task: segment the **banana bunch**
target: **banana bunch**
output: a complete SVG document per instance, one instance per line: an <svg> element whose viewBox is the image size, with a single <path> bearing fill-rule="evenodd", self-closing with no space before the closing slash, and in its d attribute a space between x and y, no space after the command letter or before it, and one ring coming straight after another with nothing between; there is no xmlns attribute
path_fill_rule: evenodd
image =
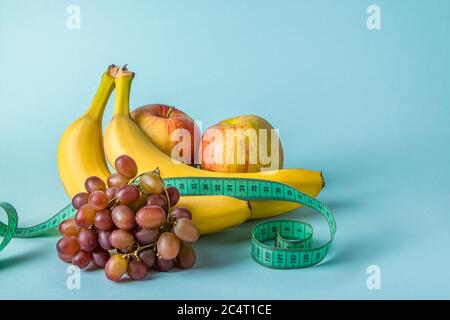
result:
<svg viewBox="0 0 450 320"><path fill-rule="evenodd" d="M62 137L58 149L58 164L60 176L66 191L70 197L84 190L84 182L87 177L95 175L104 180L110 175L106 160L112 165L116 158L125 154L133 158L141 172L151 171L159 167L162 178L183 177L244 178L270 180L287 184L311 196L316 196L321 190L324 184L321 172L299 169L283 169L270 172L258 173L226 173L212 172L199 169L178 162L166 155L153 144L130 116L129 103L130 92L134 74L124 68L118 68L112 64L103 75L99 88L91 104L86 113L67 128ZM274 216L290 211L299 207L296 203L277 201L245 201L223 196L185 196L180 199L179 205L188 207L193 214L193 221L201 234L213 233L242 223L249 219L256 219ZM113 117L106 130L103 137L102 133L102 117L107 102L115 87L116 91Z"/></svg>

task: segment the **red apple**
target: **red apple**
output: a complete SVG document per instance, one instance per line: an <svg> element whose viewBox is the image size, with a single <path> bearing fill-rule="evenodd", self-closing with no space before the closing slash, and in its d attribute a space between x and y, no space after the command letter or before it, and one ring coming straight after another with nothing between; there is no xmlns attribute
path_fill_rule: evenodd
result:
<svg viewBox="0 0 450 320"><path fill-rule="evenodd" d="M202 137L200 152L201 168L206 170L220 172L255 172L280 169L283 167L283 149L277 132L269 122L262 118L256 115L245 115L224 120L212 126L205 131Z"/></svg>
<svg viewBox="0 0 450 320"><path fill-rule="evenodd" d="M161 151L175 159L188 164L193 164L195 156L198 152L198 148L201 136L200 129L193 119L185 113L175 107L161 104L150 104L138 108L130 114L134 120L149 138Z"/></svg>

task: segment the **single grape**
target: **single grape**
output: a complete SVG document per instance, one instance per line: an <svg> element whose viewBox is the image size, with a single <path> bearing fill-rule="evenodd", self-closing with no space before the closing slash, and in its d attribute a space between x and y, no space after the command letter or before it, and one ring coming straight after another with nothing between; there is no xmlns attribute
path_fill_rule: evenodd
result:
<svg viewBox="0 0 450 320"><path fill-rule="evenodd" d="M151 229L158 228L162 225L166 218L166 213L161 207L157 206L147 206L140 209L136 214L136 223L141 227L147 229Z"/></svg>
<svg viewBox="0 0 450 320"><path fill-rule="evenodd" d="M127 271L128 266L128 262L124 258L119 255L112 255L108 260L105 266L105 271L106 277L110 280L115 281L119 281L122 277Z"/></svg>
<svg viewBox="0 0 450 320"><path fill-rule="evenodd" d="M135 223L135 216L132 210L128 207L124 205L119 205L112 210L111 216L114 223L119 229L126 230L130 230L134 227Z"/></svg>
<svg viewBox="0 0 450 320"><path fill-rule="evenodd" d="M130 180L117 173L115 173L108 177L107 182L108 187L117 187L119 188L127 184L128 184L129 181Z"/></svg>
<svg viewBox="0 0 450 320"><path fill-rule="evenodd" d="M96 176L92 176L88 178L87 178L85 183L85 187L88 193L92 193L95 191L100 190L104 191L106 190L106 186L103 180Z"/></svg>
<svg viewBox="0 0 450 320"><path fill-rule="evenodd" d="M111 250L115 248L110 244L109 239L109 237L111 233L111 231L98 230L98 241L102 249L103 248L105 250Z"/></svg>
<svg viewBox="0 0 450 320"><path fill-rule="evenodd" d="M67 219L60 223L59 228L59 232L64 236L74 236L76 237L79 233L81 229L76 223L75 219L71 218L72 219Z"/></svg>
<svg viewBox="0 0 450 320"><path fill-rule="evenodd" d="M114 225L111 215L111 214L110 210L106 209L97 212L95 216L94 223L95 227L99 230L107 230L111 229Z"/></svg>
<svg viewBox="0 0 450 320"><path fill-rule="evenodd" d="M109 239L109 241L112 246L119 249L126 249L130 247L134 244L134 240L135 241L133 236L130 232L122 230L115 230L110 234Z"/></svg>
<svg viewBox="0 0 450 320"><path fill-rule="evenodd" d="M153 205L158 206L164 209L164 210L167 209L167 200L165 196L161 194L152 194L147 197L146 205L151 206Z"/></svg>
<svg viewBox="0 0 450 320"><path fill-rule="evenodd" d="M159 229L148 229L138 228L134 233L135 237L140 244L144 245L156 242L158 239L160 234Z"/></svg>
<svg viewBox="0 0 450 320"><path fill-rule="evenodd" d="M116 196L116 194L119 188L117 187L111 187L106 190L106 193L108 197L108 202L109 202L115 198Z"/></svg>
<svg viewBox="0 0 450 320"><path fill-rule="evenodd" d="M71 265L72 261L73 255L66 255L59 253L58 252L58 257L63 261L67 263L70 263Z"/></svg>
<svg viewBox="0 0 450 320"><path fill-rule="evenodd" d="M73 197L72 202L72 206L77 210L83 206L84 205L88 203L89 193L85 192L80 192Z"/></svg>
<svg viewBox="0 0 450 320"><path fill-rule="evenodd" d="M180 249L180 251L177 257L177 266L183 269L188 269L192 267L195 264L196 260L196 256L195 252L191 246L187 244L183 244Z"/></svg>
<svg viewBox="0 0 450 320"><path fill-rule="evenodd" d="M199 233L197 229L192 222L192 221L186 218L181 218L176 221L174 226L173 228L174 232L179 239L188 242L193 242L197 241L199 237Z"/></svg>
<svg viewBox="0 0 450 320"><path fill-rule="evenodd" d="M81 268L82 269L86 268L90 263L91 259L91 255L90 252L86 252L82 250L81 250L73 257L72 262L72 264L77 266Z"/></svg>
<svg viewBox="0 0 450 320"><path fill-rule="evenodd" d="M133 203L139 199L139 194L140 196L139 190L136 186L132 185L127 185L122 187L117 191L116 196L120 204L124 205L128 205Z"/></svg>
<svg viewBox="0 0 450 320"><path fill-rule="evenodd" d="M178 238L176 237L174 233L169 232L165 232L160 235L160 236L158 240L157 245L158 254L164 259L169 260L173 259L178 255L180 247L180 242Z"/></svg>
<svg viewBox="0 0 450 320"><path fill-rule="evenodd" d="M145 206L146 202L146 195L140 193L139 195L139 199L133 203L127 206L134 212L132 213L137 213L137 211L141 209L141 208Z"/></svg>
<svg viewBox="0 0 450 320"><path fill-rule="evenodd" d="M155 252L151 249L147 249L145 250L144 250L139 253L139 257L143 263L148 267L146 268L152 268L155 264L156 260L156 256Z"/></svg>
<svg viewBox="0 0 450 320"><path fill-rule="evenodd" d="M118 173L125 177L125 178L130 179L134 178L137 175L138 171L137 165L135 161L130 157L126 155L120 155L115 161L115 167Z"/></svg>
<svg viewBox="0 0 450 320"><path fill-rule="evenodd" d="M78 241L82 250L89 252L94 250L98 245L98 237L96 232L92 230L88 229L90 230L81 230L78 236Z"/></svg>
<svg viewBox="0 0 450 320"><path fill-rule="evenodd" d="M100 248L98 248L94 250L91 255L92 256L92 260L96 266L100 268L104 268L106 264L110 257L109 253L105 250Z"/></svg>
<svg viewBox="0 0 450 320"><path fill-rule="evenodd" d="M163 183L158 175L154 173L145 173L139 178L139 182L141 187L145 193L150 194L162 194L164 191Z"/></svg>
<svg viewBox="0 0 450 320"><path fill-rule="evenodd" d="M178 202L180 198L180 193L178 189L176 187L172 186L170 187L168 187L167 190L168 196L170 201L170 205L171 207L175 206Z"/></svg>
<svg viewBox="0 0 450 320"><path fill-rule="evenodd" d="M90 194L89 197L88 204L89 202L90 207L97 211L100 211L106 208L109 202L108 197L105 191L97 190Z"/></svg>
<svg viewBox="0 0 450 320"><path fill-rule="evenodd" d="M58 253L65 256L73 256L80 250L80 246L78 242L77 238L76 238L72 236L64 236L57 242L56 247Z"/></svg>
<svg viewBox="0 0 450 320"><path fill-rule="evenodd" d="M184 207L177 207L170 212L170 217L172 220L176 220L180 218L183 218L192 219L192 214L190 210L188 208Z"/></svg>
<svg viewBox="0 0 450 320"><path fill-rule="evenodd" d="M88 228L94 224L94 221L96 213L94 209L92 208L87 204L83 205L80 209L79 208L75 216L75 220L77 225L81 228Z"/></svg>
<svg viewBox="0 0 450 320"><path fill-rule="evenodd" d="M157 263L158 269L162 272L166 272L170 270L174 267L174 263L173 259L168 260L163 258L159 256L158 258L157 256Z"/></svg>
<svg viewBox="0 0 450 320"><path fill-rule="evenodd" d="M143 262L134 260L128 263L128 267L127 272L130 278L134 280L140 280L145 278L147 274L147 267Z"/></svg>

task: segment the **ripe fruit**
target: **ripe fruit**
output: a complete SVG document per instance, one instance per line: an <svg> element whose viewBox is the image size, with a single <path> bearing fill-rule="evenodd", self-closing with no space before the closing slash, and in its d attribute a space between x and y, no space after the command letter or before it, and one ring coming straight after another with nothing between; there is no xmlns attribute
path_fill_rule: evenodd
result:
<svg viewBox="0 0 450 320"><path fill-rule="evenodd" d="M136 280L145 279L149 269L157 265L160 271L167 271L174 267L175 261L178 256L180 268L185 268L193 262L191 251L180 251L180 244L187 245L179 239L187 241L195 241L199 234L188 218L192 216L187 208L180 208L169 218L167 202L164 189L164 194L146 194L133 184L123 186L119 189L111 186L106 191L102 190L103 184L95 177L89 177L86 182L86 186L90 193L78 193L72 201L77 205L81 205L73 219L68 219L60 223L59 230L63 236L56 245L58 256L62 261L78 266L83 269L91 265L100 268L105 268L106 275L110 280L119 281L126 272L129 278ZM116 164L123 174L130 176L134 171L130 157L123 156ZM179 192L175 187L171 187L169 192L172 204L176 204L179 199ZM155 174L160 187L165 187L157 174L152 172L148 181L152 181ZM137 192L139 199L131 204L130 196L131 192ZM163 232L172 229L178 236L172 232ZM155 253L158 249L158 260Z"/></svg>
<svg viewBox="0 0 450 320"><path fill-rule="evenodd" d="M134 178L137 174L138 173L138 169L135 161L130 157L126 155L121 155L116 159L114 164L118 174L125 178L129 180Z"/></svg>
<svg viewBox="0 0 450 320"><path fill-rule="evenodd" d="M78 236L78 241L81 249L88 252L92 251L97 247L98 243L98 237L96 232L92 230L81 230Z"/></svg>
<svg viewBox="0 0 450 320"><path fill-rule="evenodd" d="M90 207L95 210L98 211L104 210L107 206L109 201L108 196L105 192L106 191L97 190L90 194L88 202Z"/></svg>
<svg viewBox="0 0 450 320"><path fill-rule="evenodd" d="M85 192L80 192L73 197L72 202L72 206L76 209L78 210L80 208L84 205L88 203L89 193Z"/></svg>
<svg viewBox="0 0 450 320"><path fill-rule="evenodd" d="M192 219L192 214L188 208L182 207L177 207L171 211L170 216L172 220L176 220L182 218Z"/></svg>
<svg viewBox="0 0 450 320"><path fill-rule="evenodd" d="M75 220L77 224L80 228L88 228L94 224L95 214L96 214L95 210L90 207L90 206L86 204L81 207L77 212L75 216Z"/></svg>
<svg viewBox="0 0 450 320"><path fill-rule="evenodd" d="M88 178L85 183L85 189L86 189L88 193L92 193L95 191L99 190L104 191L106 190L106 186L103 180L100 178L96 176L92 176Z"/></svg>
<svg viewBox="0 0 450 320"><path fill-rule="evenodd" d="M116 197L121 205L129 205L133 203L139 199L139 191L137 187L133 185L125 185L118 190L116 194Z"/></svg>
<svg viewBox="0 0 450 320"><path fill-rule="evenodd" d="M173 233L169 232L165 232L160 235L160 237L157 243L157 248L159 256L160 256L164 259L168 260L175 259L179 252L180 246L180 242L178 238Z"/></svg>
<svg viewBox="0 0 450 320"><path fill-rule="evenodd" d="M176 222L173 228L176 235L179 239L188 242L195 242L199 238L199 234L197 229L196 228L192 223L192 221L186 218L181 218L176 221Z"/></svg>
<svg viewBox="0 0 450 320"><path fill-rule="evenodd" d="M171 207L175 206L178 202L180 198L180 193L178 189L174 187L168 187L167 190L168 195Z"/></svg>
<svg viewBox="0 0 450 320"><path fill-rule="evenodd" d="M109 176L107 180L107 184L109 188L113 188L114 187L119 188L125 185L129 182L129 180L118 173L113 173L113 174Z"/></svg>
<svg viewBox="0 0 450 320"><path fill-rule="evenodd" d="M139 107L131 113L131 116L137 124L147 136L150 141L169 157L173 156L175 160L189 164L194 164L194 156L197 152L201 135L199 127L193 119L185 113L175 107L159 104L152 104ZM176 152L176 148L180 140L185 147L191 151L190 153Z"/></svg>
<svg viewBox="0 0 450 320"><path fill-rule="evenodd" d="M115 230L110 234L109 239L109 241L112 246L118 249L126 249L131 247L134 243L134 239L133 234L127 231L121 230Z"/></svg>
<svg viewBox="0 0 450 320"><path fill-rule="evenodd" d="M141 227L147 229L151 229L158 228L162 225L166 218L166 214L162 208L158 206L146 206L139 210L136 214L136 223Z"/></svg>
<svg viewBox="0 0 450 320"><path fill-rule="evenodd" d="M200 165L202 169L212 171L234 173L259 172L265 170L274 170L283 168L283 149L278 135L270 123L264 119L256 115L245 115L224 120L207 129L202 136L201 161ZM261 154L266 155L270 161L260 158Z"/></svg>
<svg viewBox="0 0 450 320"><path fill-rule="evenodd" d="M126 230L130 230L134 227L135 223L135 216L132 210L128 207L124 205L119 205L112 210L111 216L114 223L119 229Z"/></svg>
<svg viewBox="0 0 450 320"><path fill-rule="evenodd" d="M114 255L109 258L109 259L105 266L105 271L106 277L110 280L115 281L119 281L122 277L127 271L128 266L128 262L122 257L119 255Z"/></svg>
<svg viewBox="0 0 450 320"><path fill-rule="evenodd" d="M142 175L139 180L141 188L148 194L160 194L164 192L164 188L162 183L160 179L155 173L150 172Z"/></svg>
<svg viewBox="0 0 450 320"><path fill-rule="evenodd" d="M75 219L71 218L73 219L68 219L63 221L59 226L59 232L64 236L78 236L79 233L81 229L76 223Z"/></svg>
<svg viewBox="0 0 450 320"><path fill-rule="evenodd" d="M86 178L90 176L97 176L105 180L109 174L104 152L102 132L102 120L103 112L115 85L114 80L114 75L117 71L117 66L111 65L103 75L100 85L92 102L86 113L81 117L68 126L60 140L58 148L58 167L60 177L66 191L71 198L83 190Z"/></svg>

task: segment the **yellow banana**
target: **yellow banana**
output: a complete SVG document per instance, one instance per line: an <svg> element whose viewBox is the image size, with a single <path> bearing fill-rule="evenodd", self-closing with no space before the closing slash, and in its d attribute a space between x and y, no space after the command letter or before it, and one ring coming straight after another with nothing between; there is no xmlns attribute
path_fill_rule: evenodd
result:
<svg viewBox="0 0 450 320"><path fill-rule="evenodd" d="M101 83L89 108L85 114L70 125L65 131L60 140L58 148L58 167L61 180L67 193L71 198L76 194L84 190L84 182L87 177L92 176L97 176L106 181L107 177L110 175L104 153L102 137L102 117L107 102L115 86L113 73L117 71L116 67L112 65L108 69L102 76Z"/></svg>
<svg viewBox="0 0 450 320"><path fill-rule="evenodd" d="M323 180L320 172L298 169L286 169L260 173L224 173L212 172L194 168L171 159L152 144L145 134L130 117L129 104L130 89L134 74L130 72L120 70L116 78L116 97L113 117L105 132L104 139L104 145L107 158L111 164L120 155L127 154L135 160L141 172L150 171L159 166L162 177L211 177L264 179L286 183L312 196L316 196L323 187ZM229 197L182 197L180 205L186 205L193 211L194 222L202 233L208 233L220 230L242 222L248 218L255 219L279 214L299 207L299 205L286 202L262 201L255 201L247 202L230 198Z"/></svg>

